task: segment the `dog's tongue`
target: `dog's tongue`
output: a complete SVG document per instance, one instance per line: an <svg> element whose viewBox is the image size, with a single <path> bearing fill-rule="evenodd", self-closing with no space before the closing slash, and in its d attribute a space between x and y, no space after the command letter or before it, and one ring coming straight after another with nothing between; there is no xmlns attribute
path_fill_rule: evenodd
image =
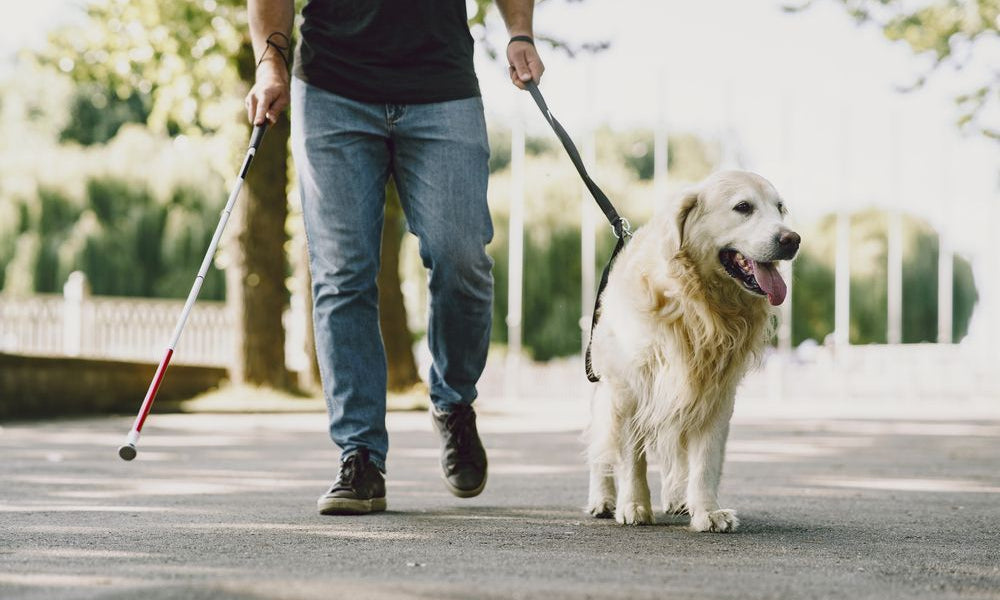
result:
<svg viewBox="0 0 1000 600"><path fill-rule="evenodd" d="M787 290L786 285L777 268L775 262L759 262L750 260L752 267L754 276L759 286L766 294L771 305L776 306L781 305L786 296Z"/></svg>

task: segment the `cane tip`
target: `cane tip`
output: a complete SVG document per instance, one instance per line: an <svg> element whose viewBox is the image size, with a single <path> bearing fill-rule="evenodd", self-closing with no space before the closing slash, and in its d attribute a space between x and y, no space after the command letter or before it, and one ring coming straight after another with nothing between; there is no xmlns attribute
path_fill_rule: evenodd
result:
<svg viewBox="0 0 1000 600"><path fill-rule="evenodd" d="M121 446L118 450L118 454L120 458L126 461L131 461L136 457L137 453L135 446L132 444L128 444Z"/></svg>

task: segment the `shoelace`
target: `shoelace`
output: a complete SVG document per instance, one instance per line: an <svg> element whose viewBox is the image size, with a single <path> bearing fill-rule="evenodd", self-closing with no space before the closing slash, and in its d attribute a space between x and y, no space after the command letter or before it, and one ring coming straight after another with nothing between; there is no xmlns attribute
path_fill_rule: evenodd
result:
<svg viewBox="0 0 1000 600"><path fill-rule="evenodd" d="M471 446L472 437L470 434L472 429L471 424L474 418L474 413L470 410L455 410L448 415L446 419L446 426L449 431L453 432L455 440L455 445L459 454L464 455L468 454Z"/></svg>
<svg viewBox="0 0 1000 600"><path fill-rule="evenodd" d="M338 487L345 486L353 488L360 473L358 455L355 454L348 457L343 461L338 479Z"/></svg>

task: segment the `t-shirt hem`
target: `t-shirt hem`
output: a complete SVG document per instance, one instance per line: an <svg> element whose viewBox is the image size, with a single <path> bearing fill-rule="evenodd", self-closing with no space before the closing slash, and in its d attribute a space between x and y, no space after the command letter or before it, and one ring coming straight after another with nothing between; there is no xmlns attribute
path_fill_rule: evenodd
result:
<svg viewBox="0 0 1000 600"><path fill-rule="evenodd" d="M367 94L349 86L342 86L322 78L310 78L297 64L293 71L293 75L304 82L331 93L359 102L374 104L429 104L481 97L481 91L478 85L471 87L456 88L433 94L422 93L418 94Z"/></svg>

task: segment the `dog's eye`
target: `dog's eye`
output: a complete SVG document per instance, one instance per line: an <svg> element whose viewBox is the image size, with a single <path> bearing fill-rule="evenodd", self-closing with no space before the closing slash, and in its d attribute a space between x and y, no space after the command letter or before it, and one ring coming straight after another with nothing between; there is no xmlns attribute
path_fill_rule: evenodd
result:
<svg viewBox="0 0 1000 600"><path fill-rule="evenodd" d="M742 201L734 206L733 210L737 212L746 215L750 215L753 211L753 206L750 202L746 201Z"/></svg>

